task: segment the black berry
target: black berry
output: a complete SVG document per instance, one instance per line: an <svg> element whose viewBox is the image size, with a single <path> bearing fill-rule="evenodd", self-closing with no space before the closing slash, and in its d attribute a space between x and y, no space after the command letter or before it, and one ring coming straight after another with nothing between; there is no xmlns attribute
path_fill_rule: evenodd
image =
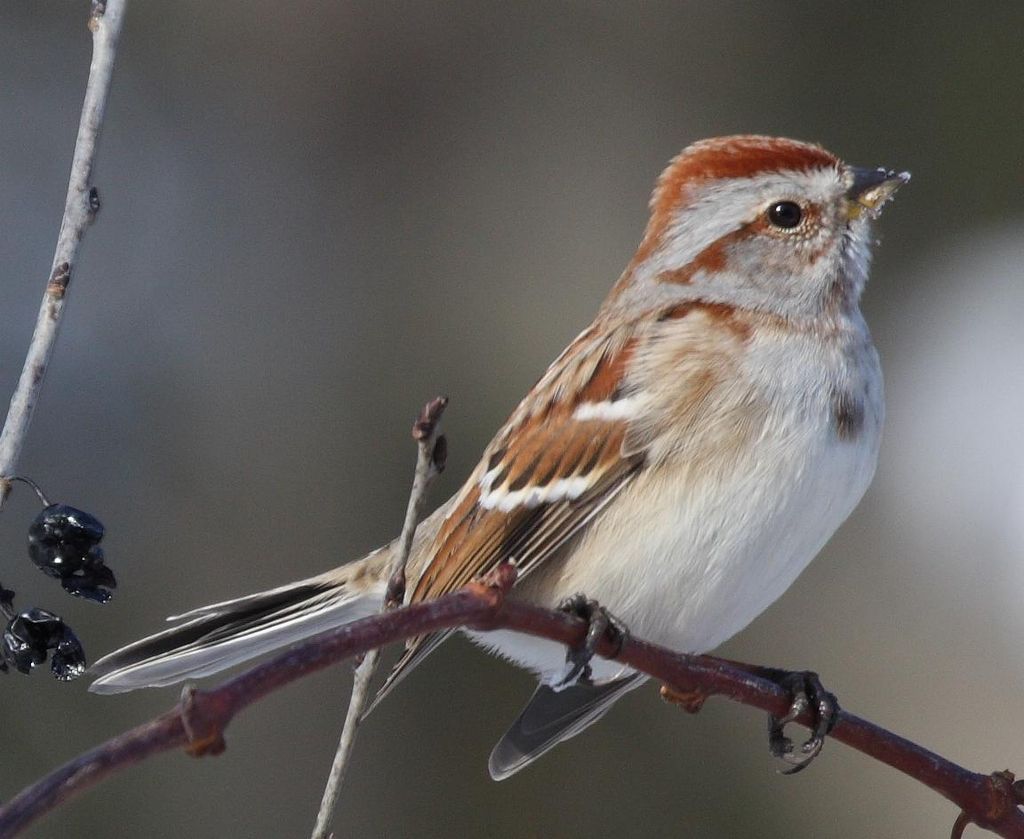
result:
<svg viewBox="0 0 1024 839"><path fill-rule="evenodd" d="M81 644L75 635L59 616L38 608L32 608L13 617L8 623L0 641L0 660L5 671L9 665L26 674L45 661L51 650L51 671L57 680L68 681L82 675L86 665L84 651Z"/></svg>
<svg viewBox="0 0 1024 839"><path fill-rule="evenodd" d="M30 559L46 574L60 580L63 587L71 594L102 603L107 602L112 595L111 589L117 588L113 573L104 563L104 553L99 544L104 534L104 526L94 516L65 504L50 504L41 511L30 526L28 534L28 547Z"/></svg>

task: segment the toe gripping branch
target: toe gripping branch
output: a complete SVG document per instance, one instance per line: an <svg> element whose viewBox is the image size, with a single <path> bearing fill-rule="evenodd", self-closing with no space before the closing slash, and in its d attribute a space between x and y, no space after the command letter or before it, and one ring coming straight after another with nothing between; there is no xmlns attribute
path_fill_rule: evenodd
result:
<svg viewBox="0 0 1024 839"><path fill-rule="evenodd" d="M789 764L789 768L781 770L782 774L790 775L798 773L807 767L821 751L826 737L838 721L840 708L836 697L825 689L816 673L808 671L793 672L768 669L762 674L790 693L792 700L789 710L782 718L769 714L768 727L769 751L775 757ZM785 732L785 727L809 710L812 716L811 736L797 748Z"/></svg>
<svg viewBox="0 0 1024 839"><path fill-rule="evenodd" d="M588 631L581 645L568 650L566 660L571 666L568 673L558 686L565 686L578 682L590 684L592 674L590 663L601 640L607 637L614 646L614 655L618 654L629 635L628 630L622 622L610 613L596 601L578 593L562 601L558 606L558 610L580 618L588 623Z"/></svg>
<svg viewBox="0 0 1024 839"><path fill-rule="evenodd" d="M822 750L825 738L839 721L840 707L835 696L824 688L817 674L809 671L792 671L747 664L709 656L703 658L772 682L788 692L791 698L789 710L782 716L768 715L769 750L771 755L789 764L788 768L780 770L782 774L793 775L805 769ZM662 698L692 714L698 713L705 702L713 693L699 688L684 693L663 684L661 691ZM811 736L798 747L785 733L785 727L809 712L811 716Z"/></svg>

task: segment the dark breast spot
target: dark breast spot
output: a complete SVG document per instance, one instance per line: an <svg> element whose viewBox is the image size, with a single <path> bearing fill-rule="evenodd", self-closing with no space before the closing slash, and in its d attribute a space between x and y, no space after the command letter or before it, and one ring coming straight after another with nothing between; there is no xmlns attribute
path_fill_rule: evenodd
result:
<svg viewBox="0 0 1024 839"><path fill-rule="evenodd" d="M849 441L856 440L863 428L865 419L865 412L863 401L848 392L841 392L834 395L832 408L835 431L840 440Z"/></svg>

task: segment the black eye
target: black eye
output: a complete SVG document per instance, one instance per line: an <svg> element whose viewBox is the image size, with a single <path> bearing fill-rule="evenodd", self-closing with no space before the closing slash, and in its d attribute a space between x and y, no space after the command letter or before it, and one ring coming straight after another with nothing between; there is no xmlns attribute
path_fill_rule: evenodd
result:
<svg viewBox="0 0 1024 839"><path fill-rule="evenodd" d="M780 201L772 205L768 211L768 216L769 220L774 226L785 229L792 229L799 225L802 219L802 211L800 207L797 203L790 201Z"/></svg>

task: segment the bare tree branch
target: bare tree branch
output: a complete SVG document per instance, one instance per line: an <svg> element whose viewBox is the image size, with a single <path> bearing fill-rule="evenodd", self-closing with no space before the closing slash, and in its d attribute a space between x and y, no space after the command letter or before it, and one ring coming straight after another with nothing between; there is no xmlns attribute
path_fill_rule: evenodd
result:
<svg viewBox="0 0 1024 839"><path fill-rule="evenodd" d="M406 569L417 526L421 517L427 489L432 479L444 468L445 439L435 437L441 417L447 405L447 397L438 397L426 404L413 426L412 435L417 444L417 463L398 548L388 570L388 586L380 611L386 611L401 605L404 599L406 579ZM328 777L311 839L328 839L341 788L367 701L371 682L379 660L379 650L375 649L368 652L355 670L351 697L339 743Z"/></svg>
<svg viewBox="0 0 1024 839"><path fill-rule="evenodd" d="M238 712L278 688L335 663L410 637L462 626L483 630L505 629L545 638L569 646L581 644L588 626L579 618L505 599L516 573L510 565L503 565L487 579L436 600L414 604L354 622L307 641L207 692L187 688L179 705L159 717L110 740L64 765L17 795L0 809L0 838L12 838L55 807L109 775L157 753L181 746L195 756L218 753L224 750L223 730ZM1024 812L1020 810L1021 788L1008 771L986 775L972 772L906 739L843 710L830 737L912 777L954 803L964 814L956 824L972 823L1004 837L1024 838ZM616 659L665 683L675 695L700 697L721 696L781 717L788 710L791 698L780 686L720 659L682 654L630 637L624 641ZM616 645L604 638L597 648L598 654L613 655ZM807 727L812 721L807 713L797 721Z"/></svg>
<svg viewBox="0 0 1024 839"><path fill-rule="evenodd" d="M13 395L0 439L0 498L1 509L12 486L6 478L15 472L58 333L80 242L99 207L98 193L90 184L96 149L110 87L117 46L123 19L125 0L93 0L88 25L92 33L93 53L73 158L65 206L54 257L36 324L19 382Z"/></svg>

